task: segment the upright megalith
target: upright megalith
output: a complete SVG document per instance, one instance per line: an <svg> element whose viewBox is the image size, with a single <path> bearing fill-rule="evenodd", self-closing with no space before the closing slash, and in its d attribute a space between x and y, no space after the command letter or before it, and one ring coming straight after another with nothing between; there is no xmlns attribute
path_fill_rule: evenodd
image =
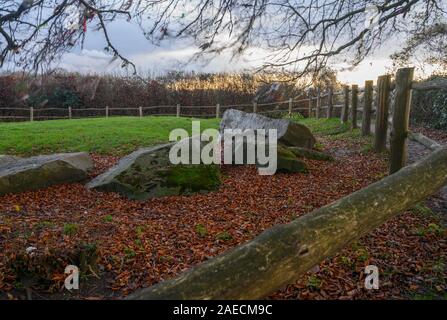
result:
<svg viewBox="0 0 447 320"><path fill-rule="evenodd" d="M116 192L121 194L131 199L141 200L168 195L175 195L209 191L217 188L221 183L219 166L212 164L207 165L203 164L172 164L169 158L169 152L174 143L140 149L121 159L117 165L101 175L97 177L87 184L87 188L101 191Z"/></svg>
<svg viewBox="0 0 447 320"><path fill-rule="evenodd" d="M309 129L305 126L286 119L273 119L258 114L245 112L233 109L230 109L224 112L220 127L221 131L228 129L238 129L242 130L251 129L255 130L258 129L265 129L267 135L269 129L276 129L277 131L278 142L287 146L303 147L311 150L316 142L315 138Z"/></svg>
<svg viewBox="0 0 447 320"><path fill-rule="evenodd" d="M88 177L88 171L93 168L93 163L91 158L88 153L65 153L58 154L25 158L10 158L2 157L0 164L0 195L11 193L15 193L43 188L57 184L68 183L82 181Z"/></svg>

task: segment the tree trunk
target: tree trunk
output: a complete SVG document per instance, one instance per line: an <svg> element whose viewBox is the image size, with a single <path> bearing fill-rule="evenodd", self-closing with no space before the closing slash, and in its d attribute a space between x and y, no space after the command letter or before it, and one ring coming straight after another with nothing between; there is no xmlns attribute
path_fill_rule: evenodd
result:
<svg viewBox="0 0 447 320"><path fill-rule="evenodd" d="M175 278L136 292L127 298L131 299L256 299L265 297L284 286L293 282L307 271L325 259L334 255L349 243L373 230L389 219L434 193L447 183L447 147L434 152L423 160L333 203L305 215L287 224L275 226L265 231L253 240L197 266Z"/></svg>

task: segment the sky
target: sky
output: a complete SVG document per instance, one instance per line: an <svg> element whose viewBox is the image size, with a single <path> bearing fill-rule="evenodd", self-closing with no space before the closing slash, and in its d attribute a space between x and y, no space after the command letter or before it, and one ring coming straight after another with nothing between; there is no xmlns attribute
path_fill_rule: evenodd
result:
<svg viewBox="0 0 447 320"><path fill-rule="evenodd" d="M142 76L150 74L158 75L170 70L176 70L204 72L237 72L259 67L266 58L268 53L259 49L250 49L243 56L236 59L229 53L225 53L208 61L189 61L197 49L189 39L169 38L158 45L154 45L144 37L138 26L121 21L117 21L109 25L109 34L113 43L124 56L136 64L138 72ZM88 28L84 46L64 55L61 61L54 65L65 70L87 73L118 73L122 71L120 67L121 62L117 60L113 61L111 56L104 52L105 43L101 33ZM342 83L363 85L365 80L375 80L379 75L386 74L392 66L392 62L389 58L390 54L398 47L389 44L385 49L378 50L371 57L364 61L357 67L351 70L344 70L343 65L334 65L335 70L339 70L338 77Z"/></svg>

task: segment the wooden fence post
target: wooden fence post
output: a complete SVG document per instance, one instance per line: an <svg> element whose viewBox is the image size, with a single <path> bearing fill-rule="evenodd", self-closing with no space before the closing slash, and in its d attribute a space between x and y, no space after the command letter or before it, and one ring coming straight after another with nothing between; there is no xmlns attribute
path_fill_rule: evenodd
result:
<svg viewBox="0 0 447 320"><path fill-rule="evenodd" d="M139 116L140 118L143 117L143 110L141 106L139 108Z"/></svg>
<svg viewBox="0 0 447 320"><path fill-rule="evenodd" d="M318 120L320 117L321 101L321 91L320 87L318 87L317 92L317 97L316 108L315 115Z"/></svg>
<svg viewBox="0 0 447 320"><path fill-rule="evenodd" d="M253 113L257 113L257 102L253 102Z"/></svg>
<svg viewBox="0 0 447 320"><path fill-rule="evenodd" d="M110 117L109 116L109 108L110 107L106 106L106 118Z"/></svg>
<svg viewBox="0 0 447 320"><path fill-rule="evenodd" d="M365 81L364 101L364 105L362 121L362 135L365 136L369 135L371 132L371 117L372 111L373 89L373 81Z"/></svg>
<svg viewBox="0 0 447 320"><path fill-rule="evenodd" d="M72 108L73 107L69 106L68 111L69 115L69 119L72 119Z"/></svg>
<svg viewBox="0 0 447 320"><path fill-rule="evenodd" d="M351 100L351 113L352 129L354 129L358 127L357 122L357 116L358 96L358 85L352 85Z"/></svg>
<svg viewBox="0 0 447 320"><path fill-rule="evenodd" d="M333 88L331 87L329 87L328 96L328 105L327 114L327 118L332 118L333 116Z"/></svg>
<svg viewBox="0 0 447 320"><path fill-rule="evenodd" d="M391 149L390 160L390 175L398 171L405 166L407 155L407 141L409 122L411 100L412 90L411 91L414 72L414 68L404 68L397 71L395 83L396 83L395 95L393 111L393 115L390 145Z"/></svg>
<svg viewBox="0 0 447 320"><path fill-rule="evenodd" d="M391 79L391 75L384 75L378 77L377 86L377 105L376 114L375 129L374 148L376 152L384 152L386 149L387 134L388 126L389 102L390 89Z"/></svg>
<svg viewBox="0 0 447 320"><path fill-rule="evenodd" d="M342 109L341 119L342 123L346 123L348 121L349 113L349 87L350 86L346 85L344 87L344 103Z"/></svg>
<svg viewBox="0 0 447 320"><path fill-rule="evenodd" d="M289 115L290 117L292 113L293 103L293 99L291 98L289 98L289 106L288 113L289 111Z"/></svg>
<svg viewBox="0 0 447 320"><path fill-rule="evenodd" d="M32 107L30 107L30 122L33 122L34 118L34 108Z"/></svg>
<svg viewBox="0 0 447 320"><path fill-rule="evenodd" d="M181 112L180 108L180 104L177 104L176 109L176 117L180 117L180 110Z"/></svg>
<svg viewBox="0 0 447 320"><path fill-rule="evenodd" d="M312 116L312 97L309 89L308 96L309 101L308 104L308 118L311 118Z"/></svg>
<svg viewBox="0 0 447 320"><path fill-rule="evenodd" d="M216 118L219 118L220 112L220 104L217 104L216 107Z"/></svg>

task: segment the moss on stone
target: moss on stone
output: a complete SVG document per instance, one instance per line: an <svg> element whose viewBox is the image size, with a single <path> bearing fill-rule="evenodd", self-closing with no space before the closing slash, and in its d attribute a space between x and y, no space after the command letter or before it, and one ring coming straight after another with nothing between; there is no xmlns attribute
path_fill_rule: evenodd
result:
<svg viewBox="0 0 447 320"><path fill-rule="evenodd" d="M298 172L307 172L307 168L305 163L297 159L296 155L286 147L281 145L277 145L277 172L289 173Z"/></svg>
<svg viewBox="0 0 447 320"><path fill-rule="evenodd" d="M278 145L277 148L277 152L278 158L285 158L296 159L296 158L295 154L291 151L287 149L288 148L281 145Z"/></svg>
<svg viewBox="0 0 447 320"><path fill-rule="evenodd" d="M172 167L165 173L166 177L165 186L171 188L180 188L180 192L182 193L190 191L195 192L202 191L215 190L221 183L220 171L218 165L177 165Z"/></svg>

